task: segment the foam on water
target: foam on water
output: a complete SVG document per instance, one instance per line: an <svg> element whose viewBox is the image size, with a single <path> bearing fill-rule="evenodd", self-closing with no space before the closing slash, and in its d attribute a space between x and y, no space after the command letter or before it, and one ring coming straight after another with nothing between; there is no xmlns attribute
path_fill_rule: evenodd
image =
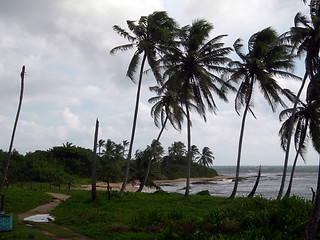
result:
<svg viewBox="0 0 320 240"><path fill-rule="evenodd" d="M307 199L311 199L312 197L311 187L316 190L318 174L318 166L297 166L295 172L291 194ZM276 198L279 190L282 176L283 166L262 166L261 178L257 189L256 194L266 198ZM207 189L212 196L222 196L227 197L231 194L234 184L231 179L226 179L211 182L215 184L191 184L190 194L196 194L196 193ZM251 191L255 182L259 167L260 166L243 166L240 171L240 177L245 177L239 182L237 196L247 196ZM185 182L173 182L171 183L165 183L159 184L164 191L173 192L184 193ZM214 167L220 175L233 176L235 175L235 166L218 166ZM290 177L291 170L289 167L284 192L288 189L287 188Z"/></svg>

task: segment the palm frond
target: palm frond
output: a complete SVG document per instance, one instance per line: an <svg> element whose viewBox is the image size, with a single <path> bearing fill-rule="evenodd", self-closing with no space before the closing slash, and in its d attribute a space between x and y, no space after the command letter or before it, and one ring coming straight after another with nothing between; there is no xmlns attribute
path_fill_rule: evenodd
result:
<svg viewBox="0 0 320 240"><path fill-rule="evenodd" d="M135 82L134 78L134 74L137 70L140 59L140 53L137 51L136 51L132 58L128 67L127 74L128 77L134 82Z"/></svg>
<svg viewBox="0 0 320 240"><path fill-rule="evenodd" d="M127 44L119 46L113 48L110 52L112 54L114 54L119 51L125 51L130 50L134 48L134 45L132 44Z"/></svg>
<svg viewBox="0 0 320 240"><path fill-rule="evenodd" d="M132 36L126 31L122 28L117 25L114 25L113 28L118 34L126 39L130 42L134 42L136 39L136 38Z"/></svg>

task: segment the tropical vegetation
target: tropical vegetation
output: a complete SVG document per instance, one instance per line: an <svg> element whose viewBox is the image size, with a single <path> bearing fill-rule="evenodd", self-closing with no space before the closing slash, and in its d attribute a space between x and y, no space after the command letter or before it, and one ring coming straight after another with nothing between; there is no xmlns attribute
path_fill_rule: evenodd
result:
<svg viewBox="0 0 320 240"><path fill-rule="evenodd" d="M237 198L232 201L223 197L212 197L205 191L191 196L187 199L181 194L158 191L154 193L126 193L121 197L117 192L111 192L111 201L104 192L98 191L97 200L91 201L90 192L70 190L66 193L72 196L51 213L57 219L53 222L96 239L150 239L166 240L170 239L183 240L187 239L208 240L216 239L223 240L229 239L238 240L271 239L279 240L304 239L304 227L308 219L312 206L310 201L294 197L281 200L269 200L258 197L252 198ZM0 239L50 239L37 229L42 227L31 223L34 227L26 226L15 218L16 214L32 208L41 202L50 200L47 194L39 191L14 189L5 189L7 210L14 213L14 231L0 234ZM53 226L46 224L46 232L53 232Z"/></svg>
<svg viewBox="0 0 320 240"><path fill-rule="evenodd" d="M53 186L57 186L70 183L70 184L89 183L92 175L91 171L93 151L85 148L76 146L71 143L68 143L61 146L56 146L46 151L40 150L29 152L24 155L20 154L15 149L12 153L10 166L5 184L9 187L13 185L23 188L25 187L32 188L32 184L36 182L49 184ZM166 152L159 141L153 152L152 163L150 167L150 175L146 184L147 186L154 187L153 180L160 180L180 178L185 177L187 158L185 146L182 142L175 142L171 145L180 145L182 153L177 154L171 152L171 146ZM96 161L97 181L114 182L118 182L122 181L124 175L123 170L125 167L124 145L120 143L118 144L109 139L105 140L100 139L100 142L106 142L101 147L102 153L96 155ZM143 150L137 150L131 164L131 170L128 179L132 181L139 180L141 183L146 173L146 167L149 161L154 143ZM192 163L194 169L192 177L214 177L218 173L213 169L197 162ZM0 150L0 169L1 171L7 158L7 152Z"/></svg>
<svg viewBox="0 0 320 240"><path fill-rule="evenodd" d="M0 149L0 158L2 174L1 191L5 183L9 197L16 190L9 190L10 185L20 183L20 189L28 181L32 187L33 182L47 182L59 186L63 183L71 184L91 177L92 156L95 151L97 179L108 182L122 180L122 186L119 194L114 192L112 200L108 201L101 195L94 201L88 200L87 192L71 191L73 197L53 212L57 215L57 223L69 226L96 238L141 239L225 239L316 239L320 214L320 162L318 184L314 203L294 197L289 198L295 166L299 155L304 157L307 140L310 139L315 150L320 154L320 31L320 0L310 0L310 19L299 12L294 19L294 26L286 33L279 35L271 26L253 34L249 39L247 53L243 53L243 44L240 38L235 41L232 48L224 45L223 40L227 35L210 36L213 25L203 19L196 19L190 24L180 28L176 22L163 11L140 17L139 21L127 21L128 31L116 25L112 28L130 43L115 47L111 50L111 54L121 51L134 50L133 56L128 66L127 75L135 84L136 73L138 75L136 99L130 140L116 143L110 139L105 140L101 139L96 143L93 151L67 143L47 150L31 152L21 155L10 146L9 153ZM256 84L274 113L278 104L285 108L280 114L280 120L285 120L280 130L281 146L285 152L284 168L277 200L235 198L238 186L244 133L247 116L249 112L255 117L253 110ZM228 93L235 91L235 108L237 115L244 108L240 130L234 187L229 199L211 197L206 191L189 197L190 177L211 177L218 174L212 168L214 157L209 147L204 146L201 152L197 146L192 145L191 131L193 111L198 114L206 121L207 112L217 112L217 99L227 102ZM157 94L148 101L152 104L151 115L160 131L156 139L150 139L151 144L144 149L133 151L143 75L152 70L156 85L150 83L150 90ZM152 194L140 193L124 193L127 181L140 180L139 192L145 186L155 186L153 179L174 179L186 177L185 198L178 194L169 194L159 191ZM299 90L296 95L288 89L283 89L278 83L278 78L291 79L301 79L293 74L296 57L305 56L305 73ZM168 122L179 132L186 121L187 145L182 142L173 142L166 152L159 141ZM282 199L286 176L292 135L293 135L296 154L286 197ZM300 99L305 85L308 85L305 102ZM230 59L233 50L238 60ZM287 106L290 102L294 103L292 108ZM258 186L258 177L254 189Z"/></svg>

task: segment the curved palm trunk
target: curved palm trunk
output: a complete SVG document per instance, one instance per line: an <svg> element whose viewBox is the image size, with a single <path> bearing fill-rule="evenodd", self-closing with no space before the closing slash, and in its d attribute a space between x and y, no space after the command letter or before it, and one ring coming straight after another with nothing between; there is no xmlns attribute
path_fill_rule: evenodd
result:
<svg viewBox="0 0 320 240"><path fill-rule="evenodd" d="M285 197L289 197L291 193L292 183L293 183L294 173L297 161L300 151L300 149L298 149L298 152L297 150L296 155L294 161L293 167L292 167L290 179L287 191L285 195Z"/></svg>
<svg viewBox="0 0 320 240"><path fill-rule="evenodd" d="M238 185L239 181L240 166L241 158L242 146L244 133L245 127L246 118L249 108L250 102L252 95L253 83L253 79L251 80L249 96L247 100L246 106L244 112L241 125L240 138L239 136L238 153L237 160L236 175L235 182L233 190L229 198L230 199L234 199L236 195Z"/></svg>
<svg viewBox="0 0 320 240"><path fill-rule="evenodd" d="M297 95L294 103L292 117L290 121L289 132L287 143L286 150L284 165L283 173L280 187L279 192L277 198L278 200L281 199L283 192L284 187L286 178L288 161L289 157L290 146L291 142L292 131L294 122L295 114L296 114L297 106L300 96L305 85L308 74L306 72L305 75L303 79L303 81Z"/></svg>
<svg viewBox="0 0 320 240"><path fill-rule="evenodd" d="M137 93L136 101L135 106L134 118L133 123L131 137L130 143L129 150L126 162L126 166L124 178L122 186L119 193L122 196L124 192L126 185L129 173L129 169L130 165L132 151L135 133L137 119L139 104L140 95L141 89L142 77L144 66L146 59L146 54L145 52L142 60L141 67L140 71L139 78Z"/></svg>
<svg viewBox="0 0 320 240"><path fill-rule="evenodd" d="M2 192L3 187L6 180L8 170L11 156L14 138L17 126L18 120L19 117L22 104L24 87L25 65L24 67L23 65L22 70L20 75L21 77L21 85L19 103L18 108L15 120L12 134L10 143L9 150L7 158L4 169L3 170L3 175L0 187L0 192Z"/></svg>
<svg viewBox="0 0 320 240"><path fill-rule="evenodd" d="M261 174L261 165L260 165L257 178L254 186L252 190L248 196L248 198L252 198L254 195L258 186L260 180Z"/></svg>
<svg viewBox="0 0 320 240"><path fill-rule="evenodd" d="M161 136L165 128L166 123L168 119L168 117L166 117L166 118L161 129L155 142L152 148L151 154L149 158L147 167L145 176L143 180L140 184L139 189L138 188L137 192L141 192L146 183L150 170L152 161L152 159L154 155L157 145L159 142Z"/></svg>
<svg viewBox="0 0 320 240"><path fill-rule="evenodd" d="M187 155L187 175L186 182L185 197L189 197L190 184L190 180L191 164L191 129L190 118L190 114L188 106L188 104L186 105L187 121L187 140L188 144L187 149L188 150Z"/></svg>
<svg viewBox="0 0 320 240"><path fill-rule="evenodd" d="M318 178L316 195L315 200L311 214L306 228L306 232L309 240L315 239L317 231L317 229L320 217L320 154L319 156L319 163Z"/></svg>

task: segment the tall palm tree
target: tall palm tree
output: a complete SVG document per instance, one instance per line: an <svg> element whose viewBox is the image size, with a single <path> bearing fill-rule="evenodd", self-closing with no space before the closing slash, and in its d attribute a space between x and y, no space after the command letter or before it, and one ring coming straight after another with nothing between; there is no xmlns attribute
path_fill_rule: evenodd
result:
<svg viewBox="0 0 320 240"><path fill-rule="evenodd" d="M313 121L313 117L311 114L314 112L315 104L307 105L302 103L302 107L297 107L296 111L294 115L292 114L294 110L293 108L283 110L279 116L281 122L286 116L287 118L282 125L280 129L279 134L281 138L281 145L284 151L286 151L287 144L290 128L294 133L294 140L296 151L296 156L295 156L287 191L285 196L290 196L295 168L299 154L303 159L305 161L306 146L309 134L308 135L309 124L315 124ZM292 129L290 125L293 120L294 124Z"/></svg>
<svg viewBox="0 0 320 240"><path fill-rule="evenodd" d="M294 75L286 71L293 69L293 57L290 53L291 48L283 43L283 42L272 28L267 28L252 35L248 42L248 53L244 54L242 51L242 46L241 39L237 39L233 45L236 53L239 57L241 61L232 61L229 66L233 68L233 72L231 75L231 79L235 81L241 80L241 83L237 92L235 102L235 107L236 111L240 116L240 111L241 107L245 107L243 114L239 139L237 160L236 177L233 190L229 198L232 199L236 196L237 189L239 181L239 175L243 140L246 118L249 110L255 118L252 108L253 106L253 96L255 83L257 85L274 112L278 104L285 106L285 104L279 96L282 94L292 99L292 95L287 90L283 90L278 84L275 77L294 77Z"/></svg>
<svg viewBox="0 0 320 240"><path fill-rule="evenodd" d="M204 147L202 150L201 154L200 155L197 160L198 160L198 164L208 167L213 164L213 160L215 159L212 152L209 147Z"/></svg>
<svg viewBox="0 0 320 240"><path fill-rule="evenodd" d="M156 92L158 95L149 99L149 103L155 103L151 109L151 114L154 120L156 126L160 128L160 131L155 141L152 145L152 149L148 161L145 175L143 179L137 192L141 192L148 178L153 157L161 136L166 126L168 120L175 129L181 131L181 125L183 121L185 114L174 92L170 91L169 89L161 88L157 86L149 89Z"/></svg>
<svg viewBox="0 0 320 240"><path fill-rule="evenodd" d="M310 0L310 12L311 20L308 20L307 17L300 13L296 14L294 21L294 25L287 34L289 39L293 44L294 48L297 50L297 54L300 58L304 54L306 55L305 60L305 66L306 70L301 85L294 103L292 117L293 115L294 116L297 108L299 99L308 78L315 79L314 76L318 74L320 43L319 35L320 33L320 23L319 0ZM291 140L292 129L294 124L295 123L291 122L289 132L284 163L284 168L281 183L277 199L281 199L285 183ZM293 121L294 117L291 119Z"/></svg>
<svg viewBox="0 0 320 240"><path fill-rule="evenodd" d="M217 107L213 97L213 93L217 94L222 100L227 101L226 93L226 89L232 87L219 75L227 69L223 66L230 60L226 57L232 49L225 46L220 40L226 35L221 35L209 40L209 35L214 26L204 20L195 20L191 25L187 25L180 30L179 39L180 46L171 54L165 56L167 67L165 75L168 79L166 83L175 91L179 93L179 98L185 109L187 121L187 155L188 161L187 172L186 189L185 196L189 197L191 160L191 124L190 111L195 110L206 120L206 110L214 111ZM218 87L224 87L223 90Z"/></svg>
<svg viewBox="0 0 320 240"><path fill-rule="evenodd" d="M130 163L134 140L137 119L140 95L141 84L146 60L151 68L157 81L161 82L161 76L159 70L158 58L157 54L162 53L168 48L168 44L171 42L176 24L174 20L168 16L166 12L155 12L147 16L142 16L136 25L136 21L127 21L128 28L132 33L132 35L120 27L116 25L113 28L118 34L127 39L131 43L115 47L111 51L112 54L118 51L126 51L132 49L136 49L129 65L127 72L127 76L134 82L134 74L137 70L141 56L142 54L142 58L140 66L139 77L136 99L133 123L129 148L127 157L125 174L123 183L120 191L120 195L123 195L128 177Z"/></svg>

